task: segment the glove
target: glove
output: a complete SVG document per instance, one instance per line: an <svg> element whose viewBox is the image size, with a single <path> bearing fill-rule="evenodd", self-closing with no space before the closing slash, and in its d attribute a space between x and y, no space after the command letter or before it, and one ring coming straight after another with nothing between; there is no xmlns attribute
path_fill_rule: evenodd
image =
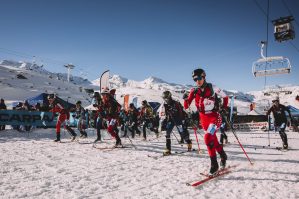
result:
<svg viewBox="0 0 299 199"><path fill-rule="evenodd" d="M295 121L293 117L290 118L291 124L291 125L295 125Z"/></svg>
<svg viewBox="0 0 299 199"><path fill-rule="evenodd" d="M227 110L226 109L222 107L222 109L221 107L219 112L222 114L226 114L227 112Z"/></svg>
<svg viewBox="0 0 299 199"><path fill-rule="evenodd" d="M66 126L70 126L70 121L69 120L65 120L65 122Z"/></svg>
<svg viewBox="0 0 299 199"><path fill-rule="evenodd" d="M188 99L188 94L186 93L183 94L183 99L186 100Z"/></svg>

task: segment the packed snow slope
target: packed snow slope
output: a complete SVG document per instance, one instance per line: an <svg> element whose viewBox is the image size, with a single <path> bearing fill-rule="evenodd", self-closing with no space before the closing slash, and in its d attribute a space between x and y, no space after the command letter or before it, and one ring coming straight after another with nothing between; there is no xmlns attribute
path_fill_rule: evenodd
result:
<svg viewBox="0 0 299 199"><path fill-rule="evenodd" d="M283 198L294 199L299 198L299 173L298 169L299 159L299 134L294 132L287 132L290 150L286 152L279 151L274 147L281 146L281 140L278 133L270 132L271 144L268 148L268 132L237 132L240 141L243 145L249 157L254 164L250 164L232 133L228 132L229 143L224 148L228 156L227 166L237 166L228 174L206 183L199 187L192 187L185 185L205 178L199 172L208 172L210 161L202 138L199 133L199 143L203 153L192 152L180 154L174 153L188 150L185 145L180 146L172 134L172 149L173 155L162 157L162 153L165 147L164 131L160 138L154 139L154 134L149 132L149 141L144 141L138 136L131 140L137 149L133 148L128 138L122 138L122 142L128 148L112 149L94 149L92 142L95 138L95 133L92 129L88 129L88 138L77 142L70 142L68 133L62 133L62 143L54 143L55 129L36 129L29 134L17 132L13 130L0 131L0 149L1 153L0 160L1 173L0 184L0 198L36 198L45 199L62 198L66 199L83 198L101 198L105 199L128 198L140 199L145 198L157 199L172 198L228 198L232 199L247 198L279 199ZM116 141L103 132L105 140L95 146L100 148L111 147ZM191 129L190 133L193 140L193 146L197 151L197 145Z"/></svg>

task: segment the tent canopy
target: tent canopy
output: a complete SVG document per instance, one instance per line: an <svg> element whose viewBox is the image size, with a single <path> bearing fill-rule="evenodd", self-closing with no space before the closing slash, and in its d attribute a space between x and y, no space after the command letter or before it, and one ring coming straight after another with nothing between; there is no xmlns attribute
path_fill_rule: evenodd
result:
<svg viewBox="0 0 299 199"><path fill-rule="evenodd" d="M47 98L49 94L43 93L42 93L38 95L27 99L24 101L28 101L28 102L31 106L35 106L38 102L39 103L42 105L47 106L49 103ZM62 104L66 109L74 108L76 107L75 104L69 103L69 102L62 99L57 96L56 97L58 102ZM16 102L12 104L14 108L18 103L19 102L17 102Z"/></svg>

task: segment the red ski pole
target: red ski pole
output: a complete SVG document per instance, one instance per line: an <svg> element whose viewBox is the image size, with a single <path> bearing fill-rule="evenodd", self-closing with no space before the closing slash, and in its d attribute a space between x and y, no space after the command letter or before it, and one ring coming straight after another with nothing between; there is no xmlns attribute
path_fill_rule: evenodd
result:
<svg viewBox="0 0 299 199"><path fill-rule="evenodd" d="M239 140L235 132L235 131L232 126L227 120L226 118L226 121L231 129L235 137L238 142L239 146L240 146L244 153L251 165L253 165L253 164L247 154Z"/></svg>
<svg viewBox="0 0 299 199"><path fill-rule="evenodd" d="M198 153L201 153L201 150L199 144L197 133L197 128L193 125L194 132L196 139L196 140L198 147Z"/></svg>

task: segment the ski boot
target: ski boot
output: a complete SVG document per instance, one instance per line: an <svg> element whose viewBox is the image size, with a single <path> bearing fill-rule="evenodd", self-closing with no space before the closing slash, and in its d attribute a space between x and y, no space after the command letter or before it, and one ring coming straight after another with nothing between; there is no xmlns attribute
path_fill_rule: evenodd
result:
<svg viewBox="0 0 299 199"><path fill-rule="evenodd" d="M187 145L188 149L188 152L191 152L192 150L192 143L188 143Z"/></svg>
<svg viewBox="0 0 299 199"><path fill-rule="evenodd" d="M116 141L115 147L118 148L118 147L122 147L122 144L120 139L119 137Z"/></svg>
<svg viewBox="0 0 299 199"><path fill-rule="evenodd" d="M163 152L163 156L167 156L171 155L171 151L168 149L167 149Z"/></svg>
<svg viewBox="0 0 299 199"><path fill-rule="evenodd" d="M56 136L56 140L55 138L54 142L60 142L61 141L60 138L60 133L57 133Z"/></svg>
<svg viewBox="0 0 299 199"><path fill-rule="evenodd" d="M213 156L215 157L210 157L211 161L211 165L209 174L207 175L212 176L217 175L219 167L217 160L217 156Z"/></svg>
<svg viewBox="0 0 299 199"><path fill-rule="evenodd" d="M77 136L75 135L71 137L71 142L75 141Z"/></svg>
<svg viewBox="0 0 299 199"><path fill-rule="evenodd" d="M83 134L82 138L87 138L87 134L84 130L83 132Z"/></svg>
<svg viewBox="0 0 299 199"><path fill-rule="evenodd" d="M223 169L225 168L226 164L227 156L225 152L224 151L223 149L219 154L220 154L221 159L220 164L220 168Z"/></svg>
<svg viewBox="0 0 299 199"><path fill-rule="evenodd" d="M288 148L288 144L283 144L283 149L287 150Z"/></svg>
<svg viewBox="0 0 299 199"><path fill-rule="evenodd" d="M95 141L93 142L95 143L102 140L100 139L102 138L97 137Z"/></svg>
<svg viewBox="0 0 299 199"><path fill-rule="evenodd" d="M101 134L100 130L97 130L97 137L95 141L93 142L95 143L99 141L101 141Z"/></svg>

